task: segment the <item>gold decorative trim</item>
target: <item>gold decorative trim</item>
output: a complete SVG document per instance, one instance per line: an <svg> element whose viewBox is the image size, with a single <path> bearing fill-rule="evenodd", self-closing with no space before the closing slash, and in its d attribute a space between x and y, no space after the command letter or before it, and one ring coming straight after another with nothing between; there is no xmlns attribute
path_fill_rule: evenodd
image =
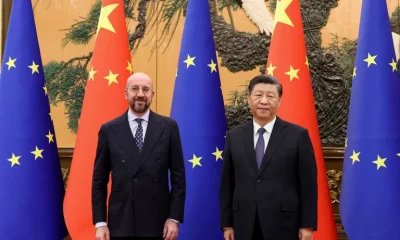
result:
<svg viewBox="0 0 400 240"><path fill-rule="evenodd" d="M69 168L61 168L63 177L64 187L66 189L68 181Z"/></svg>
<svg viewBox="0 0 400 240"><path fill-rule="evenodd" d="M59 157L61 164L61 168L63 177L64 187L66 188L68 181L68 177L71 163L73 155L73 148L59 148L58 151Z"/></svg>
<svg viewBox="0 0 400 240"><path fill-rule="evenodd" d="M330 192L331 202L334 203L339 203L340 194L341 184L342 175L342 171L336 170L328 170L326 173L326 174L328 178L328 184Z"/></svg>

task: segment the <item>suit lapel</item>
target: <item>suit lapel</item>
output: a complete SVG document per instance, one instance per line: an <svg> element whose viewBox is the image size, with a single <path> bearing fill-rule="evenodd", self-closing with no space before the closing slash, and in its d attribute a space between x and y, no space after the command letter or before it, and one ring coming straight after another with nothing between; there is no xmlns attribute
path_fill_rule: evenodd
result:
<svg viewBox="0 0 400 240"><path fill-rule="evenodd" d="M163 119L156 114L151 111L150 110L149 120L144 140L144 143L139 162L139 168L145 162L152 150L155 146L163 131L165 126Z"/></svg>
<svg viewBox="0 0 400 240"><path fill-rule="evenodd" d="M277 148L280 144L283 139L286 132L286 125L281 119L277 117L267 146L260 169L258 175L260 175L267 165Z"/></svg>
<svg viewBox="0 0 400 240"><path fill-rule="evenodd" d="M254 140L253 131L254 133L253 125L252 121L249 121L248 123L243 126L243 140L244 144L251 167L253 168L256 173L258 172L258 168L257 166L255 153L254 146Z"/></svg>
<svg viewBox="0 0 400 240"><path fill-rule="evenodd" d="M134 140L134 136L132 134L128 120L127 112L121 116L119 120L119 123L114 127L115 134L120 141L119 141L123 147L129 154L131 156L132 160L139 159L140 155L139 150Z"/></svg>

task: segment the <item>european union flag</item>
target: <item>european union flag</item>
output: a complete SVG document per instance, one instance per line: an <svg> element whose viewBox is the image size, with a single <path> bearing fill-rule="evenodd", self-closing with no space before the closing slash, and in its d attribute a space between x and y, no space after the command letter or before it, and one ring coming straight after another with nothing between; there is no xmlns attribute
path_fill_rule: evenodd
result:
<svg viewBox="0 0 400 240"><path fill-rule="evenodd" d="M185 161L187 181L187 193L184 224L180 226L179 239L185 240L222 239L222 233L219 222L219 187L226 131L227 127L217 61L210 16L208 0L189 0L183 34L172 105L171 115L178 123L180 129Z"/></svg>
<svg viewBox="0 0 400 240"><path fill-rule="evenodd" d="M35 240L62 240L67 234L63 216L63 206L64 188L56 141L41 59L31 1L23 0L14 0L11 15L2 65L0 87L0 238L10 240L30 239Z"/></svg>
<svg viewBox="0 0 400 240"><path fill-rule="evenodd" d="M400 240L400 86L400 79L396 64L396 59L392 37L386 1L382 0L363 0L358 42L355 65L353 76L346 146L344 158L343 174L340 204L340 212L345 231L351 240Z"/></svg>

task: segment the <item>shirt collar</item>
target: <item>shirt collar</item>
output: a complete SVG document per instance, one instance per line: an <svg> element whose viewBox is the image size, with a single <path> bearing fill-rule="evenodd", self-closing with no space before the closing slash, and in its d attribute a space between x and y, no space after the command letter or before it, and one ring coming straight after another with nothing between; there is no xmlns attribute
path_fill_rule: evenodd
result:
<svg viewBox="0 0 400 240"><path fill-rule="evenodd" d="M273 128L276 121L276 117L275 115L274 119L264 126L264 128L270 135L272 132ZM258 132L258 129L262 127L254 120L254 117L253 119L254 133L255 136Z"/></svg>
<svg viewBox="0 0 400 240"><path fill-rule="evenodd" d="M135 119L140 117L136 116L129 108L128 113L128 121L131 122L135 120ZM150 109L148 109L145 114L141 117L140 118L147 122L148 122L149 118Z"/></svg>

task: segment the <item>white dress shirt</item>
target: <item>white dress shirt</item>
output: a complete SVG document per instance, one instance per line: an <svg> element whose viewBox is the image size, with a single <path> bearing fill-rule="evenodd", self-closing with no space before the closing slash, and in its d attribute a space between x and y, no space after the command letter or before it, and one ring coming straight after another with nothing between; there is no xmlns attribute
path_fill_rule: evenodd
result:
<svg viewBox="0 0 400 240"><path fill-rule="evenodd" d="M136 116L133 112L129 110L128 113L128 120L129 124L133 137L135 137L136 131L138 127L138 123L134 120L137 118L140 118L144 120L142 121L141 122L141 123L143 131L143 137L142 141L144 142L144 140L146 133L147 128L149 119L150 110L148 109L145 114L141 117ZM106 222L99 222L95 224L95 226L96 228L104 226L108 226ZM171 219L169 219L178 223L179 223L177 220Z"/></svg>
<svg viewBox="0 0 400 240"><path fill-rule="evenodd" d="M264 139L265 146L264 147L264 154L267 147L270 137L271 134L276 120L276 117L274 117L274 119L263 127L266 131L263 135ZM253 133L254 141L254 149L256 148L257 140L258 142L259 135L258 131L261 127L253 118L253 123L254 129Z"/></svg>
<svg viewBox="0 0 400 240"><path fill-rule="evenodd" d="M143 137L142 142L144 142L144 140L146 133L147 128L149 119L149 116L150 110L146 110L148 111L141 117L138 117L133 113L129 109L128 114L128 120L133 137L135 137L136 131L138 127L138 123L134 120L138 118L144 119L141 122L141 123L143 131Z"/></svg>

